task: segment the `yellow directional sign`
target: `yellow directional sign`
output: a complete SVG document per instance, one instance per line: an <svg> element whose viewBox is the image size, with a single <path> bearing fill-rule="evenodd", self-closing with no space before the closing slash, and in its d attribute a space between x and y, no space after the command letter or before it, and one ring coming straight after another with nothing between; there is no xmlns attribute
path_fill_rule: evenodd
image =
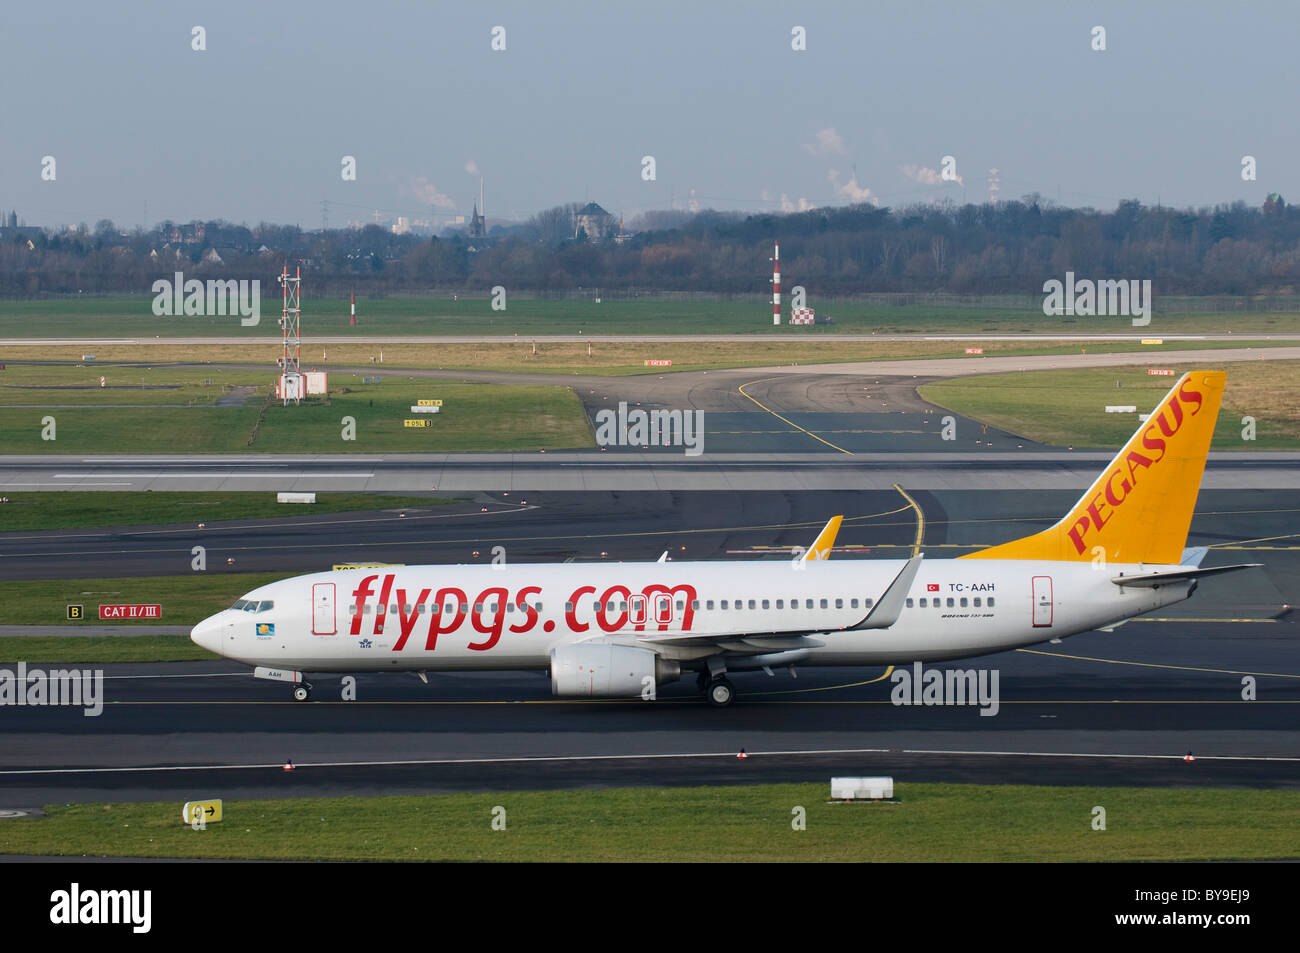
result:
<svg viewBox="0 0 1300 953"><path fill-rule="evenodd" d="M73 605L69 604L67 607L67 620L81 620L84 616L84 605Z"/></svg>
<svg viewBox="0 0 1300 953"><path fill-rule="evenodd" d="M444 402L440 399L418 399L416 406L434 406L441 407Z"/></svg>
<svg viewBox="0 0 1300 953"><path fill-rule="evenodd" d="M404 419L404 427L409 428L428 428L432 426L432 421L426 418L420 419L422 418L411 419Z"/></svg>
<svg viewBox="0 0 1300 953"><path fill-rule="evenodd" d="M379 568L401 567L406 564L374 563L351 563L349 564L333 564L332 569L336 571L356 569Z"/></svg>
<svg viewBox="0 0 1300 953"><path fill-rule="evenodd" d="M205 824L221 822L223 818L222 811L222 799L217 799L186 802L183 807L182 816L185 824Z"/></svg>
<svg viewBox="0 0 1300 953"><path fill-rule="evenodd" d="M1142 339L1141 343L1144 345L1159 345L1163 344L1163 339Z"/></svg>

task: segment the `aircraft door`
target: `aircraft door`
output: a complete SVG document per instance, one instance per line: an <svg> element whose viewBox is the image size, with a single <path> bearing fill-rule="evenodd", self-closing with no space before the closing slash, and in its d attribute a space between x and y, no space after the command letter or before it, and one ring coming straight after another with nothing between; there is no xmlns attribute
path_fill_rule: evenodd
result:
<svg viewBox="0 0 1300 953"><path fill-rule="evenodd" d="M660 593L655 596L654 605L654 620L657 624L664 625L671 623L673 616L673 607L671 594L666 593Z"/></svg>
<svg viewBox="0 0 1300 953"><path fill-rule="evenodd" d="M1033 627L1050 627L1053 623L1054 608L1053 599L1053 585L1051 576L1033 576L1032 581L1033 615Z"/></svg>
<svg viewBox="0 0 1300 953"><path fill-rule="evenodd" d="M644 626L647 620L646 596L643 594L632 594L629 598L629 622L638 626Z"/></svg>
<svg viewBox="0 0 1300 953"><path fill-rule="evenodd" d="M316 635L333 635L337 633L335 613L335 583L319 583L313 585L312 632Z"/></svg>

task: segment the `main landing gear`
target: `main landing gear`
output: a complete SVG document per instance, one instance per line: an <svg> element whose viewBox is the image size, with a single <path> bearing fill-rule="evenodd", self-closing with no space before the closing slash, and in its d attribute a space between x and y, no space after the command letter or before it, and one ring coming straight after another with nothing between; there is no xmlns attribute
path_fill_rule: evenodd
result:
<svg viewBox="0 0 1300 953"><path fill-rule="evenodd" d="M733 686L725 676L725 671L716 675L708 671L701 671L697 677L697 688L708 700L715 707L727 707L733 702L735 694Z"/></svg>

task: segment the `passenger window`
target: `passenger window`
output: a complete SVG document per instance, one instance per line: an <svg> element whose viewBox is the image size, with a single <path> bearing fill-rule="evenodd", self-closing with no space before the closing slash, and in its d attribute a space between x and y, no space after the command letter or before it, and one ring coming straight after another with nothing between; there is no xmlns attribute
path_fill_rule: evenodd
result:
<svg viewBox="0 0 1300 953"><path fill-rule="evenodd" d="M474 610L477 615L482 612L483 608L483 603L474 603Z"/></svg>
<svg viewBox="0 0 1300 953"><path fill-rule="evenodd" d="M784 602L781 598L776 601L776 608L779 610L784 608Z"/></svg>
<svg viewBox="0 0 1300 953"><path fill-rule="evenodd" d="M987 601L987 606L991 608L995 605L994 597L989 597Z"/></svg>
<svg viewBox="0 0 1300 953"><path fill-rule="evenodd" d="M565 603L565 608L566 612L573 612L574 605L571 601Z"/></svg>
<svg viewBox="0 0 1300 953"><path fill-rule="evenodd" d="M966 608L968 604L968 601L966 597L960 597L960 607Z"/></svg>
<svg viewBox="0 0 1300 953"><path fill-rule="evenodd" d="M416 608L418 614L424 614L427 610L427 606L421 602Z"/></svg>
<svg viewBox="0 0 1300 953"><path fill-rule="evenodd" d="M953 597L948 597L946 601L949 608L954 607L955 603Z"/></svg>
<svg viewBox="0 0 1300 953"><path fill-rule="evenodd" d="M770 606L769 600L763 599L761 605L762 609L767 610Z"/></svg>
<svg viewBox="0 0 1300 953"><path fill-rule="evenodd" d="M358 610L356 604L351 604L349 607L349 614L353 615L357 614Z"/></svg>
<svg viewBox="0 0 1300 953"><path fill-rule="evenodd" d="M692 600L692 609L698 611L700 607L700 600Z"/></svg>
<svg viewBox="0 0 1300 953"><path fill-rule="evenodd" d="M506 609L507 613L512 613L515 609L515 605L511 602L506 602Z"/></svg>
<svg viewBox="0 0 1300 953"><path fill-rule="evenodd" d="M864 599L864 607L871 608L873 604L873 600L869 598Z"/></svg>
<svg viewBox="0 0 1300 953"><path fill-rule="evenodd" d="M907 598L905 603L907 608L913 607L913 599Z"/></svg>
<svg viewBox="0 0 1300 953"><path fill-rule="evenodd" d="M619 606L619 611L622 612L627 611L627 603L624 601L620 601Z"/></svg>
<svg viewBox="0 0 1300 953"><path fill-rule="evenodd" d="M714 600L706 600L706 608L710 611L714 609Z"/></svg>
<svg viewBox="0 0 1300 953"><path fill-rule="evenodd" d="M721 610L728 610L728 600L720 600L720 606Z"/></svg>
<svg viewBox="0 0 1300 953"><path fill-rule="evenodd" d="M835 609L839 609L843 608L843 601L840 597L835 600Z"/></svg>
<svg viewBox="0 0 1300 953"><path fill-rule="evenodd" d="M858 608L858 604L859 600L856 598L851 599L851 608L856 609Z"/></svg>
<svg viewBox="0 0 1300 953"><path fill-rule="evenodd" d="M680 600L676 601L676 611L679 612L683 611L684 607L684 602Z"/></svg>
<svg viewBox="0 0 1300 953"><path fill-rule="evenodd" d="M824 609L828 608L828 599L820 599L820 608Z"/></svg>
<svg viewBox="0 0 1300 953"><path fill-rule="evenodd" d="M750 599L748 602L748 607L751 611L756 608L756 600Z"/></svg>
<svg viewBox="0 0 1300 953"><path fill-rule="evenodd" d="M811 609L814 607L812 598L805 601L805 606L807 609Z"/></svg>
<svg viewBox="0 0 1300 953"><path fill-rule="evenodd" d="M919 600L919 607L924 608L928 607L928 602L926 597L921 597Z"/></svg>
<svg viewBox="0 0 1300 953"><path fill-rule="evenodd" d="M973 600L974 607L981 607L981 598L976 596Z"/></svg>

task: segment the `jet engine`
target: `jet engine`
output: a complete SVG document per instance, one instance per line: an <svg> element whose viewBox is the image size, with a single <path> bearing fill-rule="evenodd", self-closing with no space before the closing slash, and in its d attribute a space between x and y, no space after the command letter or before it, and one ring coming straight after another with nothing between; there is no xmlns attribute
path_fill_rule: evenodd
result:
<svg viewBox="0 0 1300 953"><path fill-rule="evenodd" d="M582 643L555 647L550 652L550 673L552 694L562 697L647 697L646 689L658 684L677 680L681 674L680 663L664 659L652 651L628 646L600 643Z"/></svg>

